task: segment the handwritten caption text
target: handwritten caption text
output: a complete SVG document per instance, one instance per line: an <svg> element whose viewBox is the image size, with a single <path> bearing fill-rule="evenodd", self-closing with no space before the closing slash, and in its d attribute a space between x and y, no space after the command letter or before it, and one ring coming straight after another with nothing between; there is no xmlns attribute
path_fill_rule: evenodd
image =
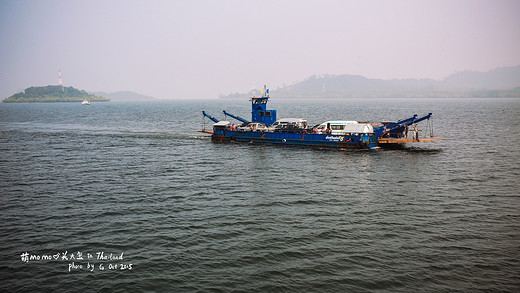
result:
<svg viewBox="0 0 520 293"><path fill-rule="evenodd" d="M88 272L111 270L132 270L134 265L125 261L124 253L106 253L102 251L94 253L78 251L76 252L71 252L66 251L62 252L58 252L53 254L30 254L29 252L25 252L20 255L22 262L27 263L56 261L68 263L68 272L77 271L90 271Z"/></svg>

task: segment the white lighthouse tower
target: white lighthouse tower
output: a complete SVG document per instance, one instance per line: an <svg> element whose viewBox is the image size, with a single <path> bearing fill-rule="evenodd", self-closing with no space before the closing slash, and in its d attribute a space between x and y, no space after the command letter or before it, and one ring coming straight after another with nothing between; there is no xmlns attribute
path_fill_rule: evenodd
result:
<svg viewBox="0 0 520 293"><path fill-rule="evenodd" d="M59 84L61 87L62 91L64 91L62 76L61 70L59 70L58 75L58 80Z"/></svg>

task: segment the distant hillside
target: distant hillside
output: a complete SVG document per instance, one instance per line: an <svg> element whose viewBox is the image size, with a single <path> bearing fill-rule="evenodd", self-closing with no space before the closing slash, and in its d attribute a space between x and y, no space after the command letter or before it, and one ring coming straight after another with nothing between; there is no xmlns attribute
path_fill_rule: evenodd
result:
<svg viewBox="0 0 520 293"><path fill-rule="evenodd" d="M154 100L155 98L148 96L129 91L119 91L117 92L108 93L104 92L92 92L91 94L99 95L110 98L114 101L147 101Z"/></svg>
<svg viewBox="0 0 520 293"><path fill-rule="evenodd" d="M453 74L446 78L442 82L442 86L448 89L452 88L462 90L508 90L516 87L520 87L520 66L514 67L502 67L485 73L473 71L465 71Z"/></svg>
<svg viewBox="0 0 520 293"><path fill-rule="evenodd" d="M81 102L86 99L92 101L103 102L110 101L110 99L103 97L90 94L83 90L79 90L72 87L65 87L57 85L50 85L46 86L35 86L27 88L23 92L17 93L1 101L8 103L20 103L43 102Z"/></svg>
<svg viewBox="0 0 520 293"><path fill-rule="evenodd" d="M499 68L485 73L470 71L464 71L449 76L441 81L430 79L395 79L391 80L371 79L357 75L330 75L312 76L301 82L271 91L271 96L282 98L307 97L311 98L320 97L338 98L349 97L520 97L520 66ZM242 94L237 93L220 97L224 98L243 97L249 94Z"/></svg>

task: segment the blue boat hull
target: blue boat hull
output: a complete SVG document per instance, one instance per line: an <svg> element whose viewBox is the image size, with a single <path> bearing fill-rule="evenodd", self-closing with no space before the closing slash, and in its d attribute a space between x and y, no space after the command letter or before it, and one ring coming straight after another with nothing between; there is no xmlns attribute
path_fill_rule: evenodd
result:
<svg viewBox="0 0 520 293"><path fill-rule="evenodd" d="M215 130L212 136L212 141L229 142L233 142L233 141L245 143L264 144L296 145L299 146L324 147L348 149L369 149L377 146L377 142L373 134L347 135L316 134L304 133L287 133L265 132L242 131L230 130Z"/></svg>

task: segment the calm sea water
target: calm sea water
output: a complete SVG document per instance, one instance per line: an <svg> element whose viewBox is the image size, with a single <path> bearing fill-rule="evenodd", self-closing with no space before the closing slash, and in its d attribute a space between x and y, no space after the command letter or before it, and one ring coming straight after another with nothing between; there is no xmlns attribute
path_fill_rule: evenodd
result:
<svg viewBox="0 0 520 293"><path fill-rule="evenodd" d="M280 101L273 98L269 107L277 109L279 117L306 117L311 124L334 119L371 121L392 120L434 112L434 134L448 139L440 142L415 145L403 150L381 150L346 151L276 146L212 143L208 137L196 132L202 125L202 109L222 119L222 109L249 118L250 106L247 101L205 101L150 103L94 103L88 107L77 104L0 104L0 292L181 292L206 291L273 292L364 292L368 291L431 292L520 291L520 99L376 99L372 100Z"/></svg>

